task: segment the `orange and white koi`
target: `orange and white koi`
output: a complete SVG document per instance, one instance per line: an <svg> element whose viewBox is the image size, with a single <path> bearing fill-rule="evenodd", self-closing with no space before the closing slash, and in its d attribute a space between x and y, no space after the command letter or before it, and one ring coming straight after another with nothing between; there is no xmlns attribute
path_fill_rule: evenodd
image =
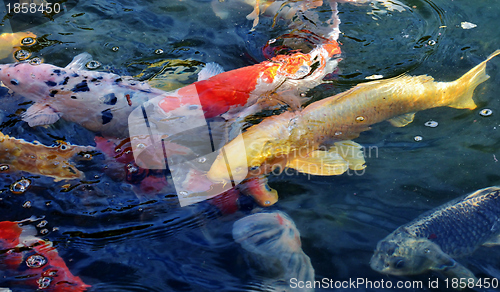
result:
<svg viewBox="0 0 500 292"><path fill-rule="evenodd" d="M2 164L2 171L8 169L28 172L34 174L39 174L51 177L58 181L66 179L79 179L83 178L83 173L76 168L69 160L80 153L88 155L83 155L87 159L91 159L93 154L90 154L95 148L91 146L84 146L72 145L68 143L62 143L57 146L46 146L36 142L31 143L23 140L14 138L0 132L0 161Z"/></svg>
<svg viewBox="0 0 500 292"><path fill-rule="evenodd" d="M0 225L0 264L8 276L12 276L14 279L11 284L28 286L34 289L53 292L67 292L74 291L78 292L85 291L91 286L86 284L78 277L73 275L51 242L35 237L36 231L33 226L19 226L19 222L3 221Z"/></svg>
<svg viewBox="0 0 500 292"><path fill-rule="evenodd" d="M364 168L364 159L360 144L348 140L358 137L360 132L370 129L370 125L388 120L395 126L404 126L412 121L416 111L445 106L461 109L475 109L476 105L472 98L474 89L490 77L485 73L487 61L500 54L498 49L484 61L453 82L437 82L431 77L426 75L416 76L405 75L385 80L374 81L360 84L349 90L328 98L312 103L299 112L286 112L280 115L271 117L252 127L224 147L207 174L208 178L214 182L226 183L233 180L240 181L245 178L268 173L278 167L289 167L304 173L316 175L338 175L344 173L347 169L360 170ZM229 168L232 176L228 177Z"/></svg>

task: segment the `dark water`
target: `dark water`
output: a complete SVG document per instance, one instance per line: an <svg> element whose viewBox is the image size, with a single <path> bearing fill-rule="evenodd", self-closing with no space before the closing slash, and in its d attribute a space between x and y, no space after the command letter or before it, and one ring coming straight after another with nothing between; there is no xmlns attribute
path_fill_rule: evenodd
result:
<svg viewBox="0 0 500 292"><path fill-rule="evenodd" d="M310 256L318 281L325 277L340 282L363 278L374 281L422 280L426 289L428 280L438 279L434 274L411 277L384 276L372 271L368 264L377 242L398 227L426 211L457 197L484 187L500 184L499 166L500 150L500 86L500 61L493 59L487 69L490 79L478 87L474 95L478 108L472 111L447 108L438 108L417 113L414 122L403 128L395 128L387 123L378 124L355 140L367 149L367 167L364 172L332 177L284 175L270 177L270 185L279 191L280 201L272 208L287 212L300 230L304 252ZM98 156L92 163L80 162L79 168L85 171L87 179L69 192L61 192L61 186L67 183L25 173L0 174L0 220L20 220L33 216L46 216L48 233L39 237L52 241L72 272L92 287L89 291L229 291L260 290L242 257L240 248L232 239L231 230L233 222L257 209L250 198L240 197L240 211L226 216L207 202L180 208L174 191L150 195L137 195L129 184L112 178L102 171L104 162ZM124 75L137 75L151 63L168 59L218 63L228 70L264 61L262 50L268 40L288 32L284 21L271 28L272 19L263 18L255 31L249 31L253 23L245 18L253 8L241 4L242 9L233 9L225 20L215 16L208 1L82 1L73 9L52 21L31 29L38 37L38 44L25 49L49 63L64 67L77 53L88 52L108 70ZM314 99L319 99L347 89L376 73L388 78L405 72L413 75L428 74L440 81L450 81L460 76L500 47L498 28L499 7L495 1L403 1L412 9L401 12L378 12L368 5L339 4L342 34L339 39L343 56L338 72L328 77L328 82L308 92ZM94 134L76 125L62 121L46 128L31 128L15 116L16 109L28 107L2 90L1 129L3 133L31 141L35 139L49 145L60 139L83 145L94 145ZM500 277L500 248L481 248L472 256L458 260L481 278ZM24 194L16 195L8 191L9 184L23 176L32 178L33 186ZM464 31L460 26L463 21L474 23L476 28ZM478 113L486 107L494 114L485 118ZM178 81L186 85L196 80L194 75ZM434 128L424 126L429 119L440 123ZM0 279L0 287L9 287L9 279ZM361 286L353 290L382 291ZM27 200L32 203L31 209L21 207ZM326 15L325 7L316 10L319 15ZM8 32L8 21L4 19L2 29ZM31 291L14 286L13 291ZM422 141L415 142L414 136L422 136ZM439 291L444 290L444 282L440 282Z"/></svg>

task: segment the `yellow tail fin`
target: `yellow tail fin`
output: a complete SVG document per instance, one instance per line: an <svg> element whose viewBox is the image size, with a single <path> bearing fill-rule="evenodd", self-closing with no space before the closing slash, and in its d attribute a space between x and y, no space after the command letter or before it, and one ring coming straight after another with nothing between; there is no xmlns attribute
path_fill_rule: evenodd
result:
<svg viewBox="0 0 500 292"><path fill-rule="evenodd" d="M495 52L490 55L487 59L476 66L454 82L460 87L465 88L463 93L458 95L449 106L454 108L463 109L475 109L477 106L472 98L474 90L478 85L487 80L490 76L486 74L485 70L486 68L486 63L494 57L500 54L500 50L496 50Z"/></svg>

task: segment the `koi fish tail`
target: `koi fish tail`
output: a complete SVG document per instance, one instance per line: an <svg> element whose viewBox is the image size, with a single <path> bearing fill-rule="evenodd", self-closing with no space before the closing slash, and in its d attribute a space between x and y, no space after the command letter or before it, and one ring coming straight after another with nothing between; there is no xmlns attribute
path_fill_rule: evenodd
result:
<svg viewBox="0 0 500 292"><path fill-rule="evenodd" d="M486 70L485 72L487 62L496 56L500 54L500 50L496 50L495 52L490 55L487 59L476 66L453 83L458 86L463 88L463 93L455 96L453 100L449 105L451 107L461 109L475 109L477 106L472 98L475 88L480 84L487 80L490 76L486 74Z"/></svg>

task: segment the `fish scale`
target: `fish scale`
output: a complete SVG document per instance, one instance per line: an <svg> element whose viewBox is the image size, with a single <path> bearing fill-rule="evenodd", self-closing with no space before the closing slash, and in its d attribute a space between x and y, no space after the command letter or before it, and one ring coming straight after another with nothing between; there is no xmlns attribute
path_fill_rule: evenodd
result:
<svg viewBox="0 0 500 292"><path fill-rule="evenodd" d="M449 206L442 210L431 213L413 221L407 225L401 228L411 236L421 238L427 238L439 245L443 251L451 256L461 256L472 253L480 244L488 239L498 231L495 226L500 219L500 190L477 197L467 197L461 200L457 203Z"/></svg>
<svg viewBox="0 0 500 292"><path fill-rule="evenodd" d="M449 278L468 278L477 279L473 273L454 259L454 257L461 257L472 254L481 245L490 246L500 244L500 187L489 187L475 192L462 198L456 199L424 214L407 224L400 227L378 243L374 254L370 262L372 269L385 274L398 275L413 275L423 273L427 271L435 271Z"/></svg>

